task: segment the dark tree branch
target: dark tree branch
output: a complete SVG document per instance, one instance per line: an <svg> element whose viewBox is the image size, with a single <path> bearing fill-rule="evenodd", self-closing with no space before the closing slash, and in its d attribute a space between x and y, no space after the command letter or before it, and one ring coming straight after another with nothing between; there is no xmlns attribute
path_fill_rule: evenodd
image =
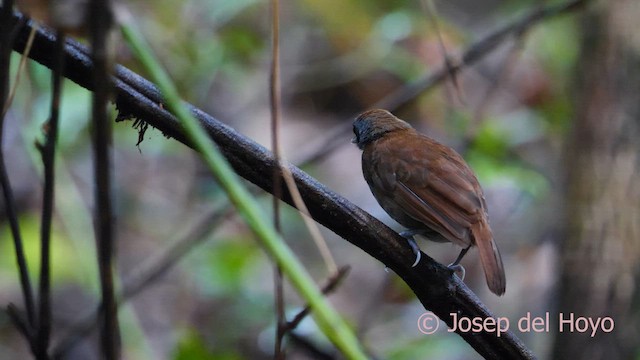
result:
<svg viewBox="0 0 640 360"><path fill-rule="evenodd" d="M63 31L58 30L55 46L55 58L52 71L52 95L50 111L50 117L43 130L45 134L45 144L36 144L41 154L44 171L43 199L41 225L41 254L39 294L39 312L36 345L37 351L35 355L39 359L47 359L51 328L50 259L51 227L53 215L55 172L55 149L57 140L59 117L59 107L62 87L64 59L64 46L65 36Z"/></svg>
<svg viewBox="0 0 640 360"><path fill-rule="evenodd" d="M95 182L95 220L97 249L102 299L102 321L101 342L103 356L108 360L119 359L119 330L113 276L114 226L111 196L111 158L110 151L112 135L112 126L107 115L107 107L112 91L111 65L108 53L107 37L112 25L113 18L108 0L92 0L89 4L89 24L91 40L91 59L94 65L91 71L91 78L95 86L93 90L92 106Z"/></svg>
<svg viewBox="0 0 640 360"><path fill-rule="evenodd" d="M410 267L414 256L402 237L377 220L339 195L333 192L299 169L292 166L291 171L311 214L314 219L383 263L398 274L410 286L426 309L430 310L451 326L454 313L459 317L484 318L492 316L488 310L467 287L454 276L450 270L423 254L423 261L415 268ZM275 193L271 176L279 167L270 152L199 109L192 107L192 111L238 173L242 176L270 193ZM178 121L162 105L162 99L156 88L147 81L123 67L117 67L114 79L117 97L116 104L120 112L120 120L135 118L145 122L184 144L189 145ZM458 334L485 358L523 359L534 358L533 354L511 332L498 337L490 332L475 333L459 332ZM69 40L66 47L67 59L66 77L93 91L95 83L90 76L92 64L83 46ZM524 31L540 20L553 15L573 9L587 0L573 0L551 12L546 8L529 17L519 25L501 31L483 42L483 48L492 48L508 34ZM30 57L46 66L51 66L52 33L42 28L37 34ZM30 26L21 31L15 49L22 52ZM463 58L465 64L476 60L482 54L477 51L469 51ZM285 203L293 204L288 190L284 186L280 190ZM16 14L14 19L20 19L22 15Z"/></svg>
<svg viewBox="0 0 640 360"><path fill-rule="evenodd" d="M18 309L14 304L9 304L7 307L6 312L9 318L15 327L22 335L25 339L29 340L33 337L31 329L27 323L25 322ZM35 343L31 342L30 347L35 353L35 346L34 348Z"/></svg>
<svg viewBox="0 0 640 360"><path fill-rule="evenodd" d="M23 327L24 332L30 335L36 324L34 298L28 271L28 267L23 247L23 243L19 226L12 188L5 164L4 151L4 129L5 111L8 107L7 100L9 96L11 48L19 31L23 30L24 20L18 19L12 13L13 1L5 0L0 8L0 185L2 189L4 204L14 243L16 261L18 265L20 282L26 308L27 322ZM33 349L32 336L28 336L27 339ZM18 320L17 315L14 320Z"/></svg>

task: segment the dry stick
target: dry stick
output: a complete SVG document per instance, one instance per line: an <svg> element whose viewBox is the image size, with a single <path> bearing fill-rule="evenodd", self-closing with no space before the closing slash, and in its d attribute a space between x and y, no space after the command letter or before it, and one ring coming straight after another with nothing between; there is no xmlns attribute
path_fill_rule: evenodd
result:
<svg viewBox="0 0 640 360"><path fill-rule="evenodd" d="M32 332L36 325L34 298L28 271L28 266L24 252L22 239L18 221L13 192L7 172L4 155L4 122L6 112L1 112L0 117L0 184L2 188L6 212L13 238L16 260L18 266L20 282L27 316L27 324L23 323L17 312L11 311L12 321L22 323L19 327L27 336L27 340L33 350L34 346ZM22 27L24 20L12 17L13 0L4 0L0 13L0 108L4 109L8 107L11 50L15 38Z"/></svg>
<svg viewBox="0 0 640 360"><path fill-rule="evenodd" d="M281 186L280 182L283 178L297 209L301 212L303 221L321 255L330 274L337 275L338 268L317 224L313 220L309 218L309 212L299 191L296 186L288 166L282 160L279 137L279 132L281 120L281 105L280 64L279 25L279 17L278 13L279 5L279 0L272 0L273 24L273 45L270 92L271 96L272 120L272 150L275 159L280 165L280 170L281 174L276 173L274 177L274 188L276 191L274 198L277 204L280 196L277 192ZM277 208L274 202L274 210Z"/></svg>
<svg viewBox="0 0 640 360"><path fill-rule="evenodd" d="M2 114L1 117L5 115L9 107L13 102L14 97L17 91L17 88L20 82L21 76L24 70L25 65L28 58L28 54L32 45L37 29L37 25L32 27L28 38L24 54L21 57L18 67L14 83L8 98L2 110Z"/></svg>
<svg viewBox="0 0 640 360"><path fill-rule="evenodd" d="M94 66L92 73L92 78L94 85L92 105L95 183L95 219L97 248L102 300L103 326L101 336L102 355L108 360L114 360L120 358L119 329L115 296L113 275L114 223L111 196L111 162L110 149L112 137L111 123L108 118L107 107L110 97L112 86L110 74L111 70L108 57L107 36L112 24L112 15L108 0L92 0L89 5L89 20L92 49L92 59Z"/></svg>
<svg viewBox="0 0 640 360"><path fill-rule="evenodd" d="M52 95L50 113L50 117L43 130L45 134L45 144L35 143L41 154L44 170L43 199L41 225L41 246L39 300L39 312L36 343L37 351L35 355L39 359L47 359L51 328L50 257L51 227L53 215L55 172L55 150L58 134L59 112L63 76L65 35L63 31L58 30L55 45L54 62L52 72Z"/></svg>
<svg viewBox="0 0 640 360"><path fill-rule="evenodd" d="M450 76L455 74L475 63L496 48L512 35L518 37L543 20L560 15L577 11L591 0L570 0L564 3L535 9L521 17L495 30L472 44L463 52L461 57L448 66L444 66L414 82L403 87L385 97L371 106L371 108L382 108L393 110L407 104L421 94L433 88ZM326 132L326 136L306 155L295 160L301 166L322 160L344 144L343 138L351 131L352 125L351 119Z"/></svg>
<svg viewBox="0 0 640 360"><path fill-rule="evenodd" d="M335 277L339 276L337 266L323 237L316 223L308 216L309 212L302 198L289 169L282 161L279 136L279 132L281 121L281 98L280 65L279 18L279 0L272 0L272 63L270 77L270 92L272 142L272 150L276 161L279 165L279 172L274 172L273 187L275 189L273 198L274 222L277 231L281 232L280 221L280 209L279 204L281 181L283 177L296 207L302 214L302 218L322 256L331 275ZM274 359L283 359L282 342L285 335L292 329L291 324L285 322L282 275L279 267L276 267L275 282L276 286L275 297L277 317L276 338L274 345Z"/></svg>
<svg viewBox="0 0 640 360"><path fill-rule="evenodd" d="M281 153L279 133L281 118L281 95L280 72L279 21L279 0L271 0L270 4L271 8L271 32L272 48L270 72L269 85L269 94L271 117L271 131L272 149L276 163L281 163ZM282 347L282 343L284 335L284 327L286 320L284 306L284 286L282 270L277 263L274 268L274 303L276 315L276 329L274 345L274 359L280 360L285 358ZM273 221L275 230L282 235L280 203L279 198L282 195L276 190L272 199L273 217ZM273 173L273 183L274 189L281 189L281 176L276 172Z"/></svg>
<svg viewBox="0 0 640 360"><path fill-rule="evenodd" d="M459 82L455 71L453 71L453 65L452 60L450 56L447 51L438 22L438 18L436 16L436 9L433 0L422 0L421 4L423 5L423 8L428 19L432 24L437 37L439 48L444 60L444 64L449 74L459 100L464 103L461 89L459 85Z"/></svg>
<svg viewBox="0 0 640 360"><path fill-rule="evenodd" d="M302 216L302 218L327 267L329 274L334 274L331 276L336 276L338 271L338 267L322 234L318 225L312 218L301 194L295 183L295 180L289 167L290 165L281 163L282 176L292 199L294 206L298 209Z"/></svg>

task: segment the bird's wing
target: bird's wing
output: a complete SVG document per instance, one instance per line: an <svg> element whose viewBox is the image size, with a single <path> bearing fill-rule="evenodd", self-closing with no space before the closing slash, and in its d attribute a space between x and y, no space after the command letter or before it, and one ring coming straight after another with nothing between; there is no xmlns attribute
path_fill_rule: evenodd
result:
<svg viewBox="0 0 640 360"><path fill-rule="evenodd" d="M394 196L396 200L405 210L409 216L423 223L439 233L448 240L460 246L465 247L470 245L472 240L469 231L472 225L480 220L480 211L484 211L481 198L474 185L477 181L466 165L462 164L463 168L457 165L455 159L445 159L423 154L419 156L403 157L410 160L396 163L395 173L397 186L394 191ZM438 164L428 162L440 161ZM422 171L414 171L418 167Z"/></svg>

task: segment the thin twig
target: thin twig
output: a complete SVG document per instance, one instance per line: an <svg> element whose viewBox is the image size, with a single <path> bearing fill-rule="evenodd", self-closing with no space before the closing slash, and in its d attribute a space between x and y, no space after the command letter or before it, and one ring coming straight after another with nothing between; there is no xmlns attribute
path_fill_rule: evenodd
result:
<svg viewBox="0 0 640 360"><path fill-rule="evenodd" d="M437 38L439 49L444 60L444 64L450 76L453 85L459 100L464 103L461 89L459 83L456 72L452 70L453 68L453 62L446 48L440 27L438 23L437 10L432 0L422 0L421 4L422 4L426 15L428 19L432 24Z"/></svg>
<svg viewBox="0 0 640 360"><path fill-rule="evenodd" d="M30 325L25 322L18 309L15 305L10 303L7 307L6 311L15 328L21 333L23 337L29 341L33 336L31 333ZM33 352L35 353L35 347L32 345L36 345L32 341L30 345Z"/></svg>
<svg viewBox="0 0 640 360"><path fill-rule="evenodd" d="M46 359L50 340L51 326L51 305L50 262L51 229L55 189L55 149L58 135L59 107L61 96L63 76L65 36L63 30L58 30L56 39L55 62L52 71L52 95L50 113L50 118L44 127L45 137L45 144L36 144L42 156L44 172L43 199L41 225L41 253L39 297L39 310L37 340L37 351L36 356L40 359Z"/></svg>
<svg viewBox="0 0 640 360"><path fill-rule="evenodd" d="M504 58L498 68L498 74L493 77L493 81L489 84L489 88L485 91L481 100L480 99L478 107L474 110L472 120L465 133L463 142L461 146L463 148L467 147L473 137L484 117L485 112L501 85L510 77L513 70L523 49L528 29L526 29L515 34ZM538 2L537 7L539 10L543 4Z"/></svg>
<svg viewBox="0 0 640 360"><path fill-rule="evenodd" d="M28 54L32 45L37 29L37 25L32 27L30 33L26 46L25 51L22 55L18 67L14 83L7 100L2 110L2 116L5 116L8 109L13 102L14 97L17 91L17 87L19 86L21 77L25 66L28 59Z"/></svg>
<svg viewBox="0 0 640 360"><path fill-rule="evenodd" d="M308 216L308 210L297 187L289 169L282 160L280 145L279 134L281 119L281 96L280 71L279 12L279 0L272 0L272 63L270 80L270 93L272 120L272 149L276 162L280 164L279 171L274 173L274 201L273 205L274 213L274 223L277 230L281 232L279 202L281 183L283 178L296 207L302 214L302 218L327 267L330 274L337 277L337 266L317 224ZM275 282L275 296L277 319L276 336L274 354L274 359L283 359L282 341L290 326L285 321L283 295L282 275L280 269L276 267Z"/></svg>
<svg viewBox="0 0 640 360"><path fill-rule="evenodd" d="M347 275L350 270L350 266L343 266L334 273L332 275L327 281L327 282L321 289L323 295L327 295L334 291ZM294 330L299 324L309 313L311 309L307 304L304 309L299 312L292 320L286 323L286 327L284 330L285 334Z"/></svg>
<svg viewBox="0 0 640 360"><path fill-rule="evenodd" d="M470 125L467 129L465 135L465 143L468 143L469 139L474 138L474 136L479 127L487 109L491 102L492 98L496 95L497 91L510 76L522 50L521 48L523 41L522 37L517 37L514 41L508 51L507 55L501 63L498 72L490 83L488 88L484 93L481 100L479 101L478 106L474 111L472 120Z"/></svg>
<svg viewBox="0 0 640 360"><path fill-rule="evenodd" d="M338 267L325 240L320 231L320 229L316 222L310 217L308 209L299 190L296 185L291 171L288 166L281 163L282 176L291 195L293 203L302 215L303 222L309 231L310 235L319 251L330 274L337 275Z"/></svg>
<svg viewBox="0 0 640 360"><path fill-rule="evenodd" d="M272 150L276 162L281 163L281 150L279 133L281 120L281 92L280 75L279 14L279 0L271 0L271 31L272 49L269 87L271 119L271 138ZM274 304L276 316L276 331L274 345L274 359L281 360L285 358L284 352L282 348L282 342L284 334L283 330L286 323L284 297L284 286L282 269L276 264L274 270ZM277 192L272 198L273 220L274 227L277 232L282 234L281 220L281 211L279 197ZM274 189L281 189L281 176L276 171L273 176L273 181Z"/></svg>
<svg viewBox="0 0 640 360"><path fill-rule="evenodd" d="M326 358L333 359L334 357L322 352L303 338L297 335L294 331L302 321L310 314L311 310L310 306L306 305L301 311L296 314L292 320L281 325L281 329L278 330L282 332L281 337L288 336L295 344L309 352L313 353L314 358L318 359L322 359ZM343 266L335 272L332 275L321 289L323 295L327 295L334 291L347 275L350 270L350 266Z"/></svg>
<svg viewBox="0 0 640 360"><path fill-rule="evenodd" d="M2 188L6 212L14 242L15 254L19 272L21 287L24 299L29 329L28 334L34 329L36 324L35 309L33 293L29 276L28 267L24 252L23 245L15 204L13 192L6 167L4 153L4 128L5 112L0 115L0 184ZM21 27L22 21L13 19L12 12L14 1L10 0L4 0L0 13L0 108L4 109L7 104L10 79L10 65L11 49L13 44L14 38L18 31L17 29L12 29L12 25L17 24L17 27ZM27 339L33 347L31 337Z"/></svg>
<svg viewBox="0 0 640 360"><path fill-rule="evenodd" d="M274 189L276 189L274 195L274 213L279 218L279 213L277 205L280 197L278 192L281 186L280 182L283 178L287 187L291 195L296 207L302 214L302 219L310 234L324 261L329 273L335 275L338 268L317 224L308 217L308 210L300 193L296 186L288 166L282 159L282 152L280 148L279 133L281 118L281 96L280 73L279 17L278 13L279 5L279 0L272 0L273 26L272 62L270 87L272 116L272 151L277 162L280 166L279 172L274 173Z"/></svg>
<svg viewBox="0 0 640 360"><path fill-rule="evenodd" d="M111 159L110 150L112 134L111 123L108 118L107 109L112 87L110 62L108 58L107 37L113 21L109 0L91 0L89 7L89 19L92 49L94 91L92 101L93 132L95 180L95 210L96 236L102 300L103 327L101 334L102 355L108 360L118 359L120 351L119 332L113 275L114 229L113 213L111 195Z"/></svg>
<svg viewBox="0 0 640 360"><path fill-rule="evenodd" d="M193 225L188 227L187 233L179 237L170 245L152 256L135 269L131 271L123 282L122 291L117 300L117 306L121 305L132 299L158 280L178 263L189 252L208 238L207 236L224 220L233 213L233 209L228 206L228 202L224 201L220 205L208 211ZM53 348L52 353L54 358L64 358L77 344L94 330L98 323L101 306L99 306L76 323L61 339Z"/></svg>

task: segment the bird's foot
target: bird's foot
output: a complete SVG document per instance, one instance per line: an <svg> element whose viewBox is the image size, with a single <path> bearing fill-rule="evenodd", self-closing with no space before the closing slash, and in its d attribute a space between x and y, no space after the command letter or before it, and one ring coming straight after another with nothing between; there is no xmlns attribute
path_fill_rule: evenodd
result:
<svg viewBox="0 0 640 360"><path fill-rule="evenodd" d="M465 268L461 265L459 264L453 263L449 265L448 264L448 268L453 271L453 273L457 276L463 281L465 277L466 272Z"/></svg>
<svg viewBox="0 0 640 360"><path fill-rule="evenodd" d="M411 230L407 230L402 232L401 231L400 235L405 238L416 256L416 258L413 264L412 263L412 267L414 267L420 262L421 256L421 251L414 238L414 236L416 232Z"/></svg>
<svg viewBox="0 0 640 360"><path fill-rule="evenodd" d="M448 268L452 270L461 280L464 280L465 274L466 272L463 266L459 264L459 263L468 251L469 250L471 246L470 245L467 247L462 249L460 253L454 262L448 265Z"/></svg>

